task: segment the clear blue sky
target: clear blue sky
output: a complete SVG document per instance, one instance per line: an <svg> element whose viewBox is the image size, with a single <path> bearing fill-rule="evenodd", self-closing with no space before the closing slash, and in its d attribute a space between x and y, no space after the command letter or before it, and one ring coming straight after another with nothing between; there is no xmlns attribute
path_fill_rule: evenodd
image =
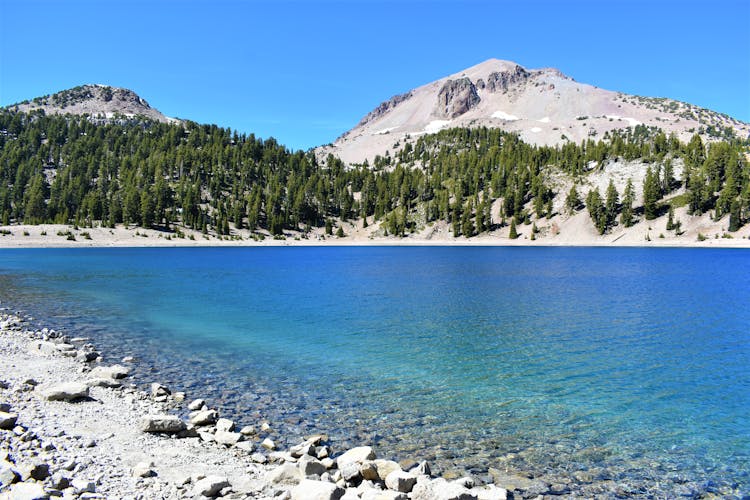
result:
<svg viewBox="0 0 750 500"><path fill-rule="evenodd" d="M129 88L167 115L226 126L263 137L272 137L293 148L306 148L333 141L374 107L391 96L491 58L509 59L529 68L555 67L579 81L608 89L649 96L668 96L722 112L750 122L750 0L663 1L617 0L443 1L435 0L325 1L69 0L0 0L0 106L86 83L100 83Z"/></svg>

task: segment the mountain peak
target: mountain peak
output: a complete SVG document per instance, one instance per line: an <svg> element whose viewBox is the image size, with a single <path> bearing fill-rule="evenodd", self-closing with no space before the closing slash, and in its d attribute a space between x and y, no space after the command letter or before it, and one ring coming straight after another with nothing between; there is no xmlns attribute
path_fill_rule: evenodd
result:
<svg viewBox="0 0 750 500"><path fill-rule="evenodd" d="M318 149L320 153L337 155L347 163L360 163L380 155L393 154L420 135L434 133L444 128L459 127L475 128L480 127L497 128L517 133L525 142L542 145L554 145L591 139L598 140L610 131L641 125L662 129L668 134L673 133L685 142L696 132L709 141L731 132L742 138L750 136L750 125L723 114L671 99L636 96L602 89L577 82L554 68L528 69L512 61L497 59L489 59L480 63L389 99L367 114L355 127L338 138L333 145Z"/></svg>
<svg viewBox="0 0 750 500"><path fill-rule="evenodd" d="M93 118L111 119L117 116L131 117L142 116L156 121L165 122L175 121L148 105L150 104L133 91L128 89L101 84L86 84L55 93L8 106L8 109L24 112L42 110L48 114L60 114L89 115Z"/></svg>

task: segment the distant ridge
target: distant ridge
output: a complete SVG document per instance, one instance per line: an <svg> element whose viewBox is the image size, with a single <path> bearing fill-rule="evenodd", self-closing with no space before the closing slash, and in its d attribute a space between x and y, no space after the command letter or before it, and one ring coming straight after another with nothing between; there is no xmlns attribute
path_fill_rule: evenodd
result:
<svg viewBox="0 0 750 500"><path fill-rule="evenodd" d="M100 118L106 120L111 120L119 116L129 118L140 116L153 120L166 123L178 121L164 115L159 111L151 107L148 102L131 90L112 86L93 84L87 84L7 106L6 109L28 113L37 110L42 110L47 114L59 114L90 115L94 118Z"/></svg>
<svg viewBox="0 0 750 500"><path fill-rule="evenodd" d="M367 159L371 161L377 155L393 154L418 136L453 127L490 127L518 133L524 141L534 144L554 145L591 139L600 140L608 131L641 125L663 129L667 134L674 133L684 142L697 132L709 141L734 135L744 139L750 135L750 125L726 115L686 103L666 98L643 97L605 90L576 81L554 68L528 69L514 62L496 59L492 59L386 100L363 118L355 127L338 138L332 146L318 148L321 155L332 153L348 163L360 163Z"/></svg>

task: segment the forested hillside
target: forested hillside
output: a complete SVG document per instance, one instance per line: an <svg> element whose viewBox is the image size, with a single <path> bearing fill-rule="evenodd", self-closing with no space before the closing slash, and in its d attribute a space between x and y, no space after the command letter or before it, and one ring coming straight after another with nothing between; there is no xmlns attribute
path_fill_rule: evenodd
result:
<svg viewBox="0 0 750 500"><path fill-rule="evenodd" d="M407 144L396 157L377 157L372 165L345 166L333 156L320 164L312 152L290 151L272 139L264 140L220 127L189 122L173 124L137 119L97 125L84 116L47 116L41 111L30 113L0 111L0 224L73 223L81 226L126 224L175 230L186 227L220 235L230 235L239 229L279 235L325 227L329 235L344 221L364 218L365 225L380 222L386 235L405 236L435 221L447 221L454 235L473 236L506 225L529 224L551 216L557 205L552 201L565 199L564 209L572 213L586 208L600 234L617 224L628 225L640 217L653 218L683 204L694 214L709 212L717 219L729 213L731 231L750 221L750 172L746 158L747 143L739 140L706 144L696 135L687 145L657 130L640 126L623 133L606 134L601 140L553 147L527 145L514 134L486 128L446 130L419 138L414 145ZM557 176L580 181L616 159L645 161L649 166L645 179L632 179L644 192L632 188L619 191L611 184L605 193L579 186L560 192ZM663 204L662 198L682 188L681 195ZM682 175L674 175L674 162L682 165Z"/></svg>

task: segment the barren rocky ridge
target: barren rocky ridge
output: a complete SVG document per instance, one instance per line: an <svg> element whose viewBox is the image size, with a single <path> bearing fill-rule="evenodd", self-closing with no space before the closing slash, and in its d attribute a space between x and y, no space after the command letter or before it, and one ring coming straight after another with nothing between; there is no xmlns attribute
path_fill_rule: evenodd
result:
<svg viewBox="0 0 750 500"><path fill-rule="evenodd" d="M9 109L24 112L31 112L37 110L42 110L47 114L70 114L79 115L88 114L94 119L111 120L119 117L126 118L132 118L138 116L161 122L172 122L177 120L164 116L160 111L153 108L142 98L132 90L104 85L95 85L87 84L45 96L39 97L6 107Z"/></svg>

